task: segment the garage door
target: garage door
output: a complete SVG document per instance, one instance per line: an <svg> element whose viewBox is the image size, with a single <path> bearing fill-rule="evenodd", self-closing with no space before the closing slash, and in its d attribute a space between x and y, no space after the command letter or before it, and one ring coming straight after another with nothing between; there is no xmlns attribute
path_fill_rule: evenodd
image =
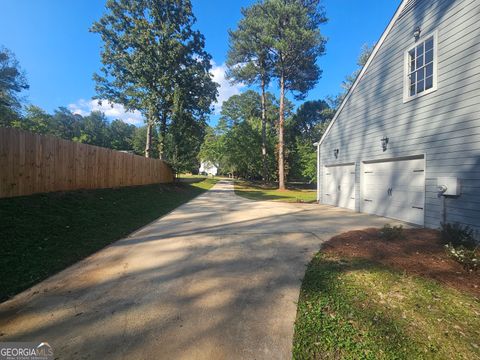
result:
<svg viewBox="0 0 480 360"><path fill-rule="evenodd" d="M416 158L400 159L388 161L376 162L364 162L362 172L362 188L361 211L369 213L401 220L411 223L420 225L424 225L425 181L424 160L422 156Z"/></svg>
<svg viewBox="0 0 480 360"><path fill-rule="evenodd" d="M346 165L325 166L324 173L324 203L331 205L342 207L354 210L355 208L355 193L354 189L355 181L355 164L344 164Z"/></svg>

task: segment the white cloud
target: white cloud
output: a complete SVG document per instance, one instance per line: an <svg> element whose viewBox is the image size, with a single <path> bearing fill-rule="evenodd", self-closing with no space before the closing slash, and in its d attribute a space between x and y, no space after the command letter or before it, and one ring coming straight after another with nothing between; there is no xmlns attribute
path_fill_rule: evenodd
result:
<svg viewBox="0 0 480 360"><path fill-rule="evenodd" d="M140 112L135 110L134 112L126 111L123 105L119 104L112 104L105 100L102 100L102 105L98 104L98 100L89 100L81 99L76 102L68 105L69 110L73 113L85 116L89 114L93 111L100 111L104 113L111 120L120 119L125 122L131 124L138 126L142 125L144 122L143 118Z"/></svg>
<svg viewBox="0 0 480 360"><path fill-rule="evenodd" d="M212 67L211 72L213 76L213 80L221 86L218 89L219 95L217 101L214 105L215 111L216 114L220 113L221 107L224 101L230 97L234 95L240 94L242 88L246 86L243 84L231 84L226 78L226 72L227 68L225 64L219 65L212 61Z"/></svg>
<svg viewBox="0 0 480 360"><path fill-rule="evenodd" d="M76 102L68 105L69 110L76 114L84 116L89 114L93 111L102 111L111 120L120 119L127 123L139 126L144 123L143 117L139 111L127 112L122 104L112 104L105 100L102 100L102 105L98 105L98 100L90 100L80 99ZM220 114L222 103L230 97L241 93L242 88L244 88L246 84L231 84L229 80L226 79L226 72L227 68L225 64L217 65L213 60L211 72L213 76L213 80L221 86L218 89L219 94L217 98L217 102L214 105L215 114Z"/></svg>

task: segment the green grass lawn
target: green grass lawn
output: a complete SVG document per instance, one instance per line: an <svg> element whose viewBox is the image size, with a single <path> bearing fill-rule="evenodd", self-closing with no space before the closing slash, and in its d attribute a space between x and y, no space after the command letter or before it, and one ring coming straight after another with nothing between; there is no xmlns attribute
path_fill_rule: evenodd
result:
<svg viewBox="0 0 480 360"><path fill-rule="evenodd" d="M301 359L480 359L480 300L472 295L465 294L434 281L408 275L365 260L334 258L318 253L308 266L302 286L298 306L293 348L293 358Z"/></svg>
<svg viewBox="0 0 480 360"><path fill-rule="evenodd" d="M243 181L235 181L235 194L252 200L267 200L287 202L316 202L316 190L299 185L294 185L288 186L288 189L284 191L279 191L276 186L266 185Z"/></svg>
<svg viewBox="0 0 480 360"><path fill-rule="evenodd" d="M198 174L182 173L184 174L179 174L178 177L180 179L203 179L207 178L207 176Z"/></svg>
<svg viewBox="0 0 480 360"><path fill-rule="evenodd" d="M202 181L190 184L181 183L109 189L42 194L23 197L0 199L0 301L8 298L134 231L183 204L212 187L217 180L206 179Z"/></svg>

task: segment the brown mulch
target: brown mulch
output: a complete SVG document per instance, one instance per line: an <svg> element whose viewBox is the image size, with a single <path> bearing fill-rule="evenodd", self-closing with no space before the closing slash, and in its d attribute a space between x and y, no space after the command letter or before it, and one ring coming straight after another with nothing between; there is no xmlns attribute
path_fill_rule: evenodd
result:
<svg viewBox="0 0 480 360"><path fill-rule="evenodd" d="M446 255L439 231L428 229L404 229L404 238L395 240L385 240L380 237L379 229L370 228L363 230L346 232L330 239L322 248L325 254L345 258L359 258L374 261L407 273L436 280L461 291L466 291L480 298L480 272L468 272L458 263Z"/></svg>

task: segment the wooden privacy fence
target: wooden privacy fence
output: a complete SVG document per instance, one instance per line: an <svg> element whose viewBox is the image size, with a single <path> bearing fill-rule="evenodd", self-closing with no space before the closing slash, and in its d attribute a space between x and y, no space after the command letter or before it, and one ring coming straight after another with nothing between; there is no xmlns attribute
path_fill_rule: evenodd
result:
<svg viewBox="0 0 480 360"><path fill-rule="evenodd" d="M99 147L68 141L50 136L39 135L16 129L0 127L0 198L27 195L36 193L82 189L108 188L171 182L173 178L172 169L164 162L157 159L152 159Z"/></svg>

